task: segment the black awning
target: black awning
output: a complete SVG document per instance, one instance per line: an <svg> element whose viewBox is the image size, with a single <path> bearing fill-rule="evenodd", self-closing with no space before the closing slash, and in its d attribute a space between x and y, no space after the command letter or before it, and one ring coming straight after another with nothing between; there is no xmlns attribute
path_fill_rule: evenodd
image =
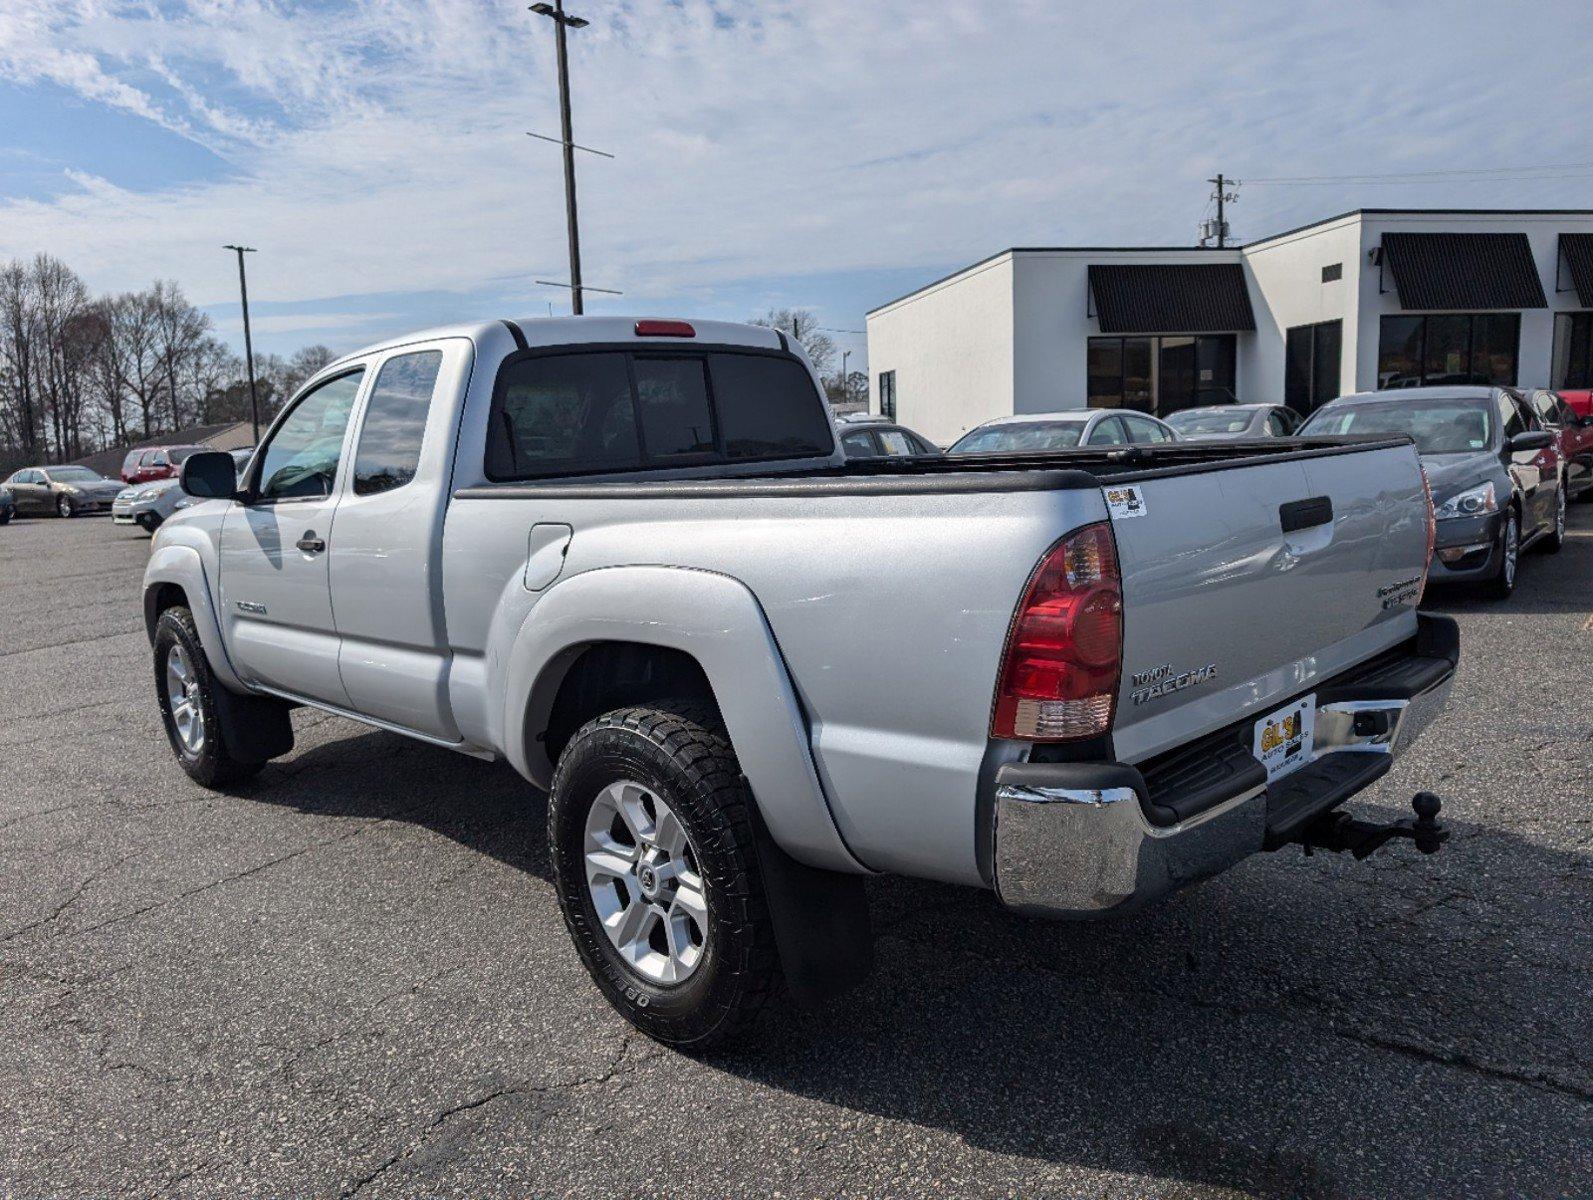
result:
<svg viewBox="0 0 1593 1200"><path fill-rule="evenodd" d="M1569 268L1573 286L1583 307L1593 308L1593 234L1583 233L1573 234L1561 233L1559 240L1559 246Z"/></svg>
<svg viewBox="0 0 1593 1200"><path fill-rule="evenodd" d="M1469 310L1547 308L1541 279L1525 233L1384 233L1381 242L1385 263L1393 276L1401 307L1408 310Z"/></svg>
<svg viewBox="0 0 1593 1200"><path fill-rule="evenodd" d="M1255 331L1255 322L1242 266L1237 263L1121 264L1088 266L1088 277L1100 330L1105 333L1183 334Z"/></svg>

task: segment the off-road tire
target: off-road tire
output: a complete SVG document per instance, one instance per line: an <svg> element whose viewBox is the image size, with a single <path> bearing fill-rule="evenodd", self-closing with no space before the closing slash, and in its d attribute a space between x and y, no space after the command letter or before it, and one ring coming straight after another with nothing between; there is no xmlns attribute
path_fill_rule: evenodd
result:
<svg viewBox="0 0 1593 1200"><path fill-rule="evenodd" d="M724 1044L746 1030L780 982L778 956L756 850L751 797L726 733L711 706L682 698L611 711L580 727L558 759L548 806L548 835L556 891L566 925L587 970L611 1004L633 1025L656 1040L695 1053ZM653 790L677 815L692 844L706 893L708 922L705 954L696 969L679 984L662 985L647 980L623 959L600 924L586 878L584 855L587 817L601 790L620 780L631 780Z"/></svg>
<svg viewBox="0 0 1593 1200"><path fill-rule="evenodd" d="M264 766L264 761L244 762L236 758L228 745L216 698L216 691L221 687L211 671L190 610L181 606L173 606L163 612L157 625L154 643L154 669L157 698L168 740L183 770L205 788L219 788L252 776ZM166 680L168 658L173 644L180 645L197 678L197 702L203 719L205 735L201 749L196 753L189 752L179 737L170 702Z"/></svg>

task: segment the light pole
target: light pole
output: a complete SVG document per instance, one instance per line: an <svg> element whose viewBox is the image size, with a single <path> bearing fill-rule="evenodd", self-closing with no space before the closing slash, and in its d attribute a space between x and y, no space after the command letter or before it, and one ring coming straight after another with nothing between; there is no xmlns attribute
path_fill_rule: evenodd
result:
<svg viewBox="0 0 1593 1200"><path fill-rule="evenodd" d="M252 354L252 346L244 258L245 253L256 252L255 248L230 244L222 248L236 252L238 264L246 354L247 373L250 397L254 444L258 447L260 439L260 424L255 375Z"/></svg>
<svg viewBox="0 0 1593 1200"><path fill-rule="evenodd" d="M572 301L572 312L580 316L584 310L580 261L573 136L570 99L566 35L567 28L584 28L590 23L582 18L566 14L563 9L563 0L554 0L553 4L539 3L530 6L530 11L549 17L555 25L560 97L562 144L563 151Z"/></svg>
<svg viewBox="0 0 1593 1200"><path fill-rule="evenodd" d="M847 365L851 351L844 349L843 354L841 373L841 384L840 391L842 403L848 403L850 399L849 390L849 377L847 369Z"/></svg>

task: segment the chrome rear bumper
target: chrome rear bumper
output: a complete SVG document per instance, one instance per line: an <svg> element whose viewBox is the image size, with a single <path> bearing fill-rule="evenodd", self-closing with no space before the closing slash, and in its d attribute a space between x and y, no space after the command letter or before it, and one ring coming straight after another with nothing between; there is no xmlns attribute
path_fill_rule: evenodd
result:
<svg viewBox="0 0 1593 1200"><path fill-rule="evenodd" d="M1136 768L1114 763L1010 763L998 769L995 788L993 882L1002 904L1022 913L1057 918L1089 918L1127 911L1161 898L1180 887L1221 872L1268 845L1269 798L1266 786L1252 786L1183 822L1154 825L1146 817L1147 786ZM1454 675L1454 666L1432 686L1410 698L1343 698L1344 688L1335 689L1336 698L1318 708L1312 764L1330 755L1352 754L1397 757L1412 746L1446 705ZM1319 812L1337 806L1346 796L1325 796Z"/></svg>

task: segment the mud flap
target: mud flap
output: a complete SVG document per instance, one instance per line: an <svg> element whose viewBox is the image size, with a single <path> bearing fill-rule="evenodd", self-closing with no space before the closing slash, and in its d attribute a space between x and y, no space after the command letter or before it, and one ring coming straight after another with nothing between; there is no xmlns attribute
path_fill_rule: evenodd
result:
<svg viewBox="0 0 1593 1200"><path fill-rule="evenodd" d="M245 763L264 762L290 753L294 746L294 737L290 717L291 706L286 702L272 697L239 694L231 691L217 681L213 683L212 690L223 741L234 758Z"/></svg>
<svg viewBox="0 0 1593 1200"><path fill-rule="evenodd" d="M804 1007L816 1007L865 981L873 969L873 942L864 877L819 869L797 862L773 841L754 803L752 807L759 862L783 972L792 1000Z"/></svg>

